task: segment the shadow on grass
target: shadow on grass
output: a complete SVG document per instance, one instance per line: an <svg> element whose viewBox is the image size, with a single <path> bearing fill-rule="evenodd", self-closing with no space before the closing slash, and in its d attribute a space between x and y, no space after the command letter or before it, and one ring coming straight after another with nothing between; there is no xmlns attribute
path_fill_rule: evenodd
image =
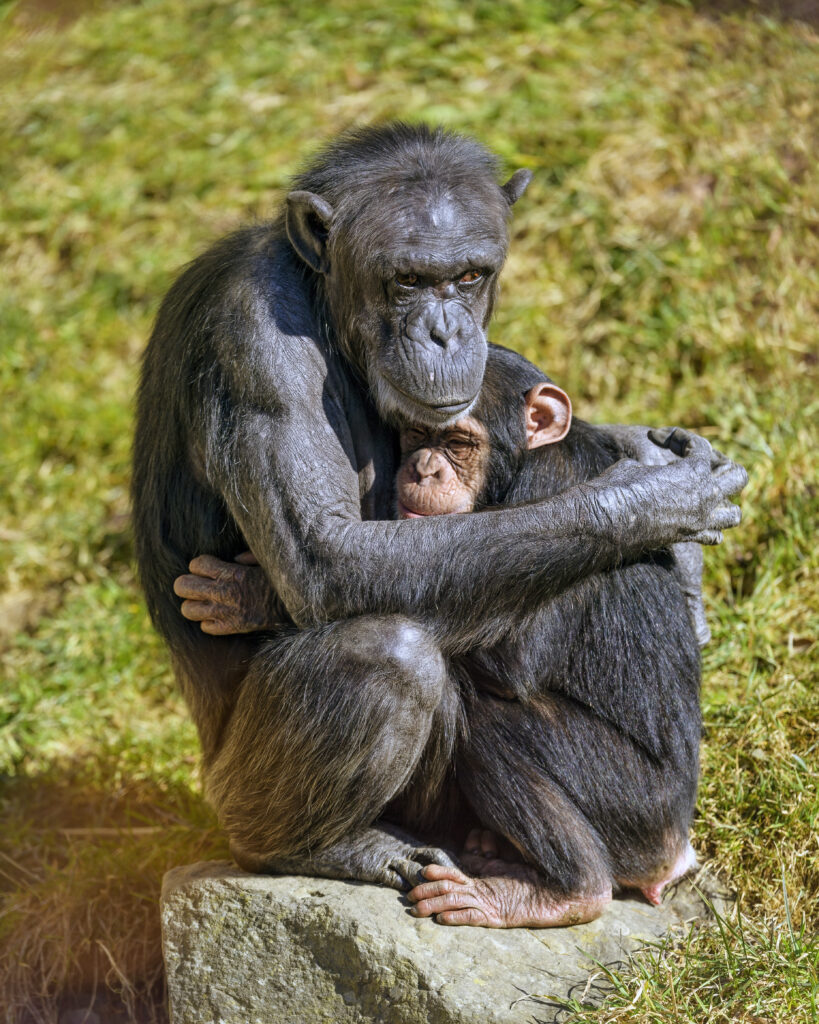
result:
<svg viewBox="0 0 819 1024"><path fill-rule="evenodd" d="M121 776L115 764L93 765L69 763L36 777L0 777L0 1005L7 1024L54 1024L61 1019L80 1022L88 1009L87 1022L157 1024L166 1020L158 902L162 878L168 868L193 861L228 856L227 844L202 798L186 787L167 787L153 780Z"/></svg>

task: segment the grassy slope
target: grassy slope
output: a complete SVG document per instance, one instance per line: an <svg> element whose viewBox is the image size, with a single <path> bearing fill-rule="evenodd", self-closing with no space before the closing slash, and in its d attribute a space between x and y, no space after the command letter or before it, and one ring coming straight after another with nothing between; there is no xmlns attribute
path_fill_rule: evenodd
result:
<svg viewBox="0 0 819 1024"><path fill-rule="evenodd" d="M533 168L536 180L515 214L513 248L493 336L541 363L572 394L578 413L599 420L681 422L701 431L750 468L745 524L707 557L707 600L715 637L705 656L703 781L694 844L718 864L741 895L744 929L695 938L687 951L669 950L642 977L621 981L613 1003L581 1020L801 1021L817 1018L819 859L817 844L817 489L819 181L816 172L819 113L819 47L807 29L736 17L716 24L677 5L442 0L433 5L345 0L266 4L247 0L148 0L140 5L102 6L67 27L33 23L15 6L1 5L0 128L3 277L0 283L0 562L5 570L0 606L4 684L0 706L0 886L8 903L0 922L0 1003L11 1022L40 1000L44 1020L54 991L108 984L135 1008L159 972L155 896L165 866L225 850L196 786L196 743L134 581L126 517L131 409L138 358L159 298L180 266L221 232L271 210L289 175L312 148L344 125L390 117L439 121L482 138L513 168Z"/></svg>

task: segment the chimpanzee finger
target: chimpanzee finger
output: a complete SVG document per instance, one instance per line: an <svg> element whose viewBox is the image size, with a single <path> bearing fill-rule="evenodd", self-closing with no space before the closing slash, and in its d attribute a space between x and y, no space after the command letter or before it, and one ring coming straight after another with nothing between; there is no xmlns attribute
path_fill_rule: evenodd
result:
<svg viewBox="0 0 819 1024"><path fill-rule="evenodd" d="M705 530L691 536L688 540L693 543L697 543L704 546L715 546L721 544L723 540L723 535L720 531L714 530Z"/></svg>
<svg viewBox="0 0 819 1024"><path fill-rule="evenodd" d="M719 463L715 468L712 461L713 473L720 490L726 497L737 494L742 491L748 482L748 475L743 465L727 460L723 463Z"/></svg>
<svg viewBox="0 0 819 1024"><path fill-rule="evenodd" d="M401 884L400 888L405 891L409 891L426 881L423 874L423 866L416 862L407 858L395 858L391 863L390 871L395 873L401 880Z"/></svg>
<svg viewBox="0 0 819 1024"><path fill-rule="evenodd" d="M648 428L647 433L648 437L659 447L667 447L668 440L671 434L677 431L678 427L663 427L659 428Z"/></svg>
<svg viewBox="0 0 819 1024"><path fill-rule="evenodd" d="M731 459L718 449L712 446L711 455L711 467L713 471L717 471L721 467L731 464Z"/></svg>
<svg viewBox="0 0 819 1024"><path fill-rule="evenodd" d="M405 892L412 888L413 883L405 878L402 873L393 866L388 866L383 869L381 877L377 880L391 888Z"/></svg>
<svg viewBox="0 0 819 1024"><path fill-rule="evenodd" d="M725 502L712 510L709 516L709 528L719 531L734 528L740 524L742 516L741 507L730 502Z"/></svg>
<svg viewBox="0 0 819 1024"><path fill-rule="evenodd" d="M187 574L176 578L173 584L174 593L179 597L192 599L200 601L213 598L216 594L217 587L213 579L195 575Z"/></svg>
<svg viewBox="0 0 819 1024"><path fill-rule="evenodd" d="M192 560L189 564L189 568L190 572L196 575L216 580L222 578L230 565L222 560L210 555L199 555Z"/></svg>
<svg viewBox="0 0 819 1024"><path fill-rule="evenodd" d="M655 443L670 450L675 454L681 457L694 457L711 459L712 451L710 443L704 438L697 434L677 427L654 430L649 430L648 436Z"/></svg>
<svg viewBox="0 0 819 1024"><path fill-rule="evenodd" d="M424 866L431 864L435 864L447 868L458 868L457 862L447 851L437 847L417 847L412 849L412 858Z"/></svg>
<svg viewBox="0 0 819 1024"><path fill-rule="evenodd" d="M467 925L478 926L487 925L486 914L476 907L468 907L461 909L441 912L436 915L436 922L445 925L458 926Z"/></svg>
<svg viewBox="0 0 819 1024"><path fill-rule="evenodd" d="M462 891L466 883L461 883L451 879L442 879L434 881L423 881L413 887L408 896L411 902L418 902L431 899L451 897L453 893Z"/></svg>
<svg viewBox="0 0 819 1024"><path fill-rule="evenodd" d="M236 631L234 627L229 623L224 621L213 619L207 619L201 622L200 627L204 633L215 636L234 635Z"/></svg>
<svg viewBox="0 0 819 1024"><path fill-rule="evenodd" d="M434 864L429 864L423 868L423 874L425 879L431 881L449 879L464 884L470 881L469 877L457 867L453 867Z"/></svg>
<svg viewBox="0 0 819 1024"><path fill-rule="evenodd" d="M683 457L686 453L686 447L691 436L688 432L679 427L650 428L647 433L650 440L659 447L668 449L678 456Z"/></svg>
<svg viewBox="0 0 819 1024"><path fill-rule="evenodd" d="M235 557L234 561L244 565L258 565L259 563L252 551L246 550Z"/></svg>
<svg viewBox="0 0 819 1024"><path fill-rule="evenodd" d="M180 608L182 615L190 621L201 622L208 620L216 621L218 617L219 607L208 602L199 600L184 600Z"/></svg>

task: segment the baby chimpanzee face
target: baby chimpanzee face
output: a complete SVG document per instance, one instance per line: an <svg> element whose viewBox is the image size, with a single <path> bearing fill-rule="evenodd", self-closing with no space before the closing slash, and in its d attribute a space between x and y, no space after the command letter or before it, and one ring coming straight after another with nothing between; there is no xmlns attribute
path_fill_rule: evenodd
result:
<svg viewBox="0 0 819 1024"><path fill-rule="evenodd" d="M447 428L413 428L402 431L400 438L402 461L396 480L398 517L405 518L471 511L484 484L490 447L487 429L473 416L466 416Z"/></svg>
<svg viewBox="0 0 819 1024"><path fill-rule="evenodd" d="M492 459L501 456L510 462L526 451L559 441L567 434L571 423L571 403L565 392L550 383L544 382L533 386L525 395L509 396L485 392L476 407L477 411L444 428L421 427L404 429L400 436L402 460L396 477L397 515L402 519L472 511L484 495ZM490 422L504 419L511 430L504 430L504 439L492 436L483 418ZM509 436L518 436L517 450L509 450ZM515 468L510 465L510 478ZM502 400L503 409L496 407Z"/></svg>

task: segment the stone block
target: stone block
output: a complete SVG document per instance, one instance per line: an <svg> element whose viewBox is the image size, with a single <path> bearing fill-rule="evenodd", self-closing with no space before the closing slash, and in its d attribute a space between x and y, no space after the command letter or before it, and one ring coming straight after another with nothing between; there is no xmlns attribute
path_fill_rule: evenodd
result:
<svg viewBox="0 0 819 1024"><path fill-rule="evenodd" d="M634 951L695 920L708 918L708 908L690 880L680 883L659 908L637 899L616 899L597 921L568 928L502 930L443 926L409 916L407 902L398 891L364 884L307 877L250 875L225 860L176 868L165 875L161 906L164 950L172 1024L499 1024L561 1021L560 1003L571 996L589 1004L601 1001L605 993L605 975L597 965L622 966ZM714 900L725 899L714 882L701 874L696 883Z"/></svg>

